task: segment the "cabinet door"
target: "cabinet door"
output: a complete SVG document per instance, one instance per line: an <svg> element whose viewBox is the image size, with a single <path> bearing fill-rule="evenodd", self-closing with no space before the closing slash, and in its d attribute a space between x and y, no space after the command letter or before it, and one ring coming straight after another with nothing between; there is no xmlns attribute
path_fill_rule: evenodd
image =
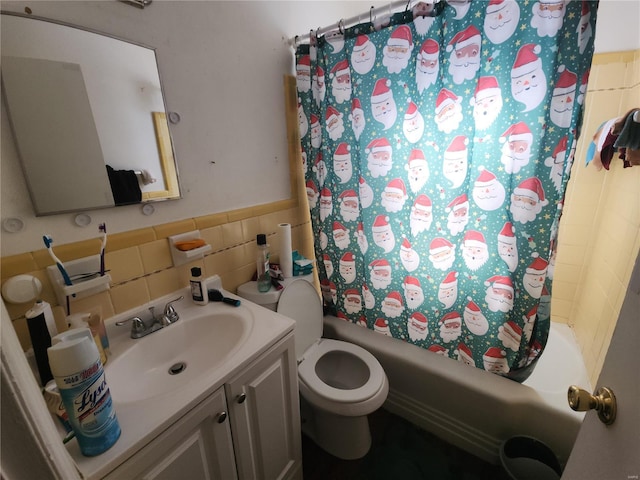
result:
<svg viewBox="0 0 640 480"><path fill-rule="evenodd" d="M231 423L239 478L244 479L266 480L302 478L301 438L297 373L293 336L289 335L251 365L242 373L225 385L231 418Z"/></svg>
<svg viewBox="0 0 640 480"><path fill-rule="evenodd" d="M221 388L147 445L139 452L106 477L110 480L136 479L163 480L188 479L200 479L205 480L214 479L225 480L237 478L230 429L224 392Z"/></svg>

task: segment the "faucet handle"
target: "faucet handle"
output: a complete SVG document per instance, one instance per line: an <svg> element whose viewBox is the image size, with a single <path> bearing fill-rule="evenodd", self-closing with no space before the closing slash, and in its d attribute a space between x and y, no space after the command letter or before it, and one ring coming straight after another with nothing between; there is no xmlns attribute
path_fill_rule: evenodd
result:
<svg viewBox="0 0 640 480"><path fill-rule="evenodd" d="M115 325L118 326L122 326L126 324L131 321L132 322L131 331L131 338L139 338L142 334L146 332L147 328L145 324L141 318L136 316L123 321L116 322Z"/></svg>
<svg viewBox="0 0 640 480"><path fill-rule="evenodd" d="M131 331L132 335L136 334L140 334L144 333L147 329L146 325L142 319L138 317L134 317L132 320L132 329Z"/></svg>
<svg viewBox="0 0 640 480"><path fill-rule="evenodd" d="M172 304L183 299L185 297L181 296L177 298L168 302L165 307L163 316L168 323L173 323L179 319L179 316Z"/></svg>

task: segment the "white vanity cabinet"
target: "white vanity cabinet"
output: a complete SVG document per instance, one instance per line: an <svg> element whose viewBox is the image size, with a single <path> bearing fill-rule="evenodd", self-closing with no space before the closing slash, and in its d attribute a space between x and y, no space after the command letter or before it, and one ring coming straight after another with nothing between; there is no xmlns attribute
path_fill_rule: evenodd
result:
<svg viewBox="0 0 640 480"><path fill-rule="evenodd" d="M280 479L302 479L301 435L297 375L297 364L295 354L294 338L292 334L264 355L243 372L231 379L225 384L239 479L271 480Z"/></svg>
<svg viewBox="0 0 640 480"><path fill-rule="evenodd" d="M107 480L137 479L170 480L181 478L188 479L217 479L224 480L236 478L236 470L224 388L221 388L143 448L131 458L106 477Z"/></svg>
<svg viewBox="0 0 640 480"><path fill-rule="evenodd" d="M226 381L224 385L108 475L104 480L143 479L164 480L187 479L191 480L230 479L250 480L302 479L301 433L298 398L297 371L293 335L289 334L260 356L239 373Z"/></svg>

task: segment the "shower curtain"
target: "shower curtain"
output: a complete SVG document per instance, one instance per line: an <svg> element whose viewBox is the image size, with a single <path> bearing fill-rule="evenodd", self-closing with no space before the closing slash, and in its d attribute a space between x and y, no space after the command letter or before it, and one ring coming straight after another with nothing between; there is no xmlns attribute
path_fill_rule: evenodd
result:
<svg viewBox="0 0 640 480"><path fill-rule="evenodd" d="M295 59L301 151L323 298L328 310L342 319L476 367L522 382L530 373L547 340L550 323L550 300L557 231L580 124L593 46L598 1L476 1L418 3L414 8L348 28L342 27L298 47Z"/></svg>

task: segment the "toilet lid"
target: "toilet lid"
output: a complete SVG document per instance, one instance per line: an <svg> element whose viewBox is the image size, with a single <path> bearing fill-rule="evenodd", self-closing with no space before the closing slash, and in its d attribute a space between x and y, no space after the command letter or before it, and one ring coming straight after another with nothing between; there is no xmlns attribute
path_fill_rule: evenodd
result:
<svg viewBox="0 0 640 480"><path fill-rule="evenodd" d="M299 360L307 349L322 336L323 326L323 314L322 303L319 295L311 283L305 280L300 279L292 282L284 289L280 297L277 307L277 312L296 321L295 332L295 346L297 359Z"/></svg>

